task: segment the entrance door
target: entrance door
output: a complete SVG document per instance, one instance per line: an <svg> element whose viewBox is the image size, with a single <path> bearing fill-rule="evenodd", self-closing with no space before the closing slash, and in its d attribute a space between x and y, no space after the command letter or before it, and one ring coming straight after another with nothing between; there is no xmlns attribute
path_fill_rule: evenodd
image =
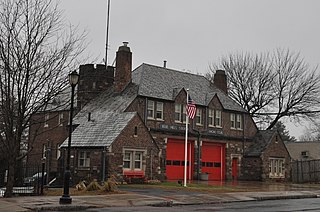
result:
<svg viewBox="0 0 320 212"><path fill-rule="evenodd" d="M175 180L180 179L180 180L184 179L184 172L185 154L184 156L185 148L185 141L183 140L168 139L166 151L167 156L166 157L166 175L168 180ZM187 180L191 180L193 174L194 164L193 166L194 156L194 142L192 141L188 141L187 148Z"/></svg>
<svg viewBox="0 0 320 212"><path fill-rule="evenodd" d="M232 178L233 180L237 180L238 178L238 158L233 158L232 161Z"/></svg>

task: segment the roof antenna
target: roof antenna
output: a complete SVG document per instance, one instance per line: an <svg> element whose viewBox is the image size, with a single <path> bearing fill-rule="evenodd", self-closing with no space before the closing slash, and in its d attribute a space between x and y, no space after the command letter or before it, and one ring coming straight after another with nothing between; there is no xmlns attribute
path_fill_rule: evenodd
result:
<svg viewBox="0 0 320 212"><path fill-rule="evenodd" d="M105 57L105 66L107 70L108 60L107 62L108 58L107 56L108 54L108 48L109 44L108 46L109 38L109 27L110 11L110 0L108 0L108 5L107 12L106 23L107 21L106 26L106 42Z"/></svg>
<svg viewBox="0 0 320 212"><path fill-rule="evenodd" d="M163 67L166 68L167 61L165 59L163 62Z"/></svg>

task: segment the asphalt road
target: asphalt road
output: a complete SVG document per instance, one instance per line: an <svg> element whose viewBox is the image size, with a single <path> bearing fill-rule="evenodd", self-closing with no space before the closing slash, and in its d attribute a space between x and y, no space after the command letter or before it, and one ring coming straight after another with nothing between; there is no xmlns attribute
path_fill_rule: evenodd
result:
<svg viewBox="0 0 320 212"><path fill-rule="evenodd" d="M188 205L168 207L153 207L149 206L139 207L113 207L87 210L87 211L98 212L110 212L108 211L117 212L142 212L140 211L161 212L165 211L168 212L186 212L197 211L202 212L213 211L217 212L220 211L235 212L233 211L240 212L287 212L310 211L320 211L320 198L313 198L309 199L296 199L278 200L260 201L238 202L220 204L202 205Z"/></svg>

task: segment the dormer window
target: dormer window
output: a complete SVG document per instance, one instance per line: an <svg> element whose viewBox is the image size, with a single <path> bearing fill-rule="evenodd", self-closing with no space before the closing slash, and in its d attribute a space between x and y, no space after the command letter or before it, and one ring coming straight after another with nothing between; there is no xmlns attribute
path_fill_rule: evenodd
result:
<svg viewBox="0 0 320 212"><path fill-rule="evenodd" d="M179 104L175 104L175 122L178 123L185 123L186 119L186 110L185 105Z"/></svg>
<svg viewBox="0 0 320 212"><path fill-rule="evenodd" d="M201 108L197 108L196 115L196 125L203 125L202 108L201 110Z"/></svg>
<svg viewBox="0 0 320 212"><path fill-rule="evenodd" d="M156 119L159 120L163 120L163 103L161 102L157 102L156 107Z"/></svg>
<svg viewBox="0 0 320 212"><path fill-rule="evenodd" d="M154 101L150 100L148 100L147 103L147 115L148 119L154 119Z"/></svg>
<svg viewBox="0 0 320 212"><path fill-rule="evenodd" d="M150 119L163 120L163 102L157 102L152 100L148 100L147 105L147 118Z"/></svg>
<svg viewBox="0 0 320 212"><path fill-rule="evenodd" d="M222 126L221 121L222 123L221 118L221 110L219 110L209 109L209 113L208 120L209 127L220 127Z"/></svg>

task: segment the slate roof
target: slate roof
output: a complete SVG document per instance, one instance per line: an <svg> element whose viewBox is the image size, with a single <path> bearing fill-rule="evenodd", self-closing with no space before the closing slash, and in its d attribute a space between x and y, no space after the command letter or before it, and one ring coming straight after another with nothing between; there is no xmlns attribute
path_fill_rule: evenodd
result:
<svg viewBox="0 0 320 212"><path fill-rule="evenodd" d="M109 146L117 137L136 113L132 113L124 112L126 109L138 95L143 96L173 101L178 93L183 89L189 88L191 97L194 99L197 105L207 106L213 97L217 95L225 109L242 112L247 112L220 90L214 86L203 76L187 73L165 68L146 64L142 64L132 72L132 81L122 93L114 93L112 87L102 93L83 107L73 120L73 124L78 125L72 134L72 147L96 147ZM67 138L62 145L62 147L67 147ZM91 121L88 121L88 114L91 113Z"/></svg>
<svg viewBox="0 0 320 212"><path fill-rule="evenodd" d="M126 113L111 112L107 111L109 112L95 113L99 118L92 121L86 121L81 124L73 131L72 136L72 147L109 147L127 125L127 124L136 114L136 112L124 112ZM67 147L67 143L66 140L63 144L63 147Z"/></svg>
<svg viewBox="0 0 320 212"><path fill-rule="evenodd" d="M162 67L155 66L147 64L142 64L132 72L132 79L133 83L139 85L138 95L166 100L174 101L177 93L182 89L189 89L189 93L192 98L196 103L198 105L207 106L214 96L217 95L223 106L225 110L231 110L241 112L246 112L241 106L236 103L222 91L214 86L203 76L174 70Z"/></svg>
<svg viewBox="0 0 320 212"><path fill-rule="evenodd" d="M285 143L286 146L289 152L292 159L294 160L309 159L309 160L314 159L320 159L320 143L319 141L315 142L310 142L310 141L308 142L291 142ZM301 152L304 152L302 151L307 151L308 153L308 157L306 158L302 157Z"/></svg>
<svg viewBox="0 0 320 212"><path fill-rule="evenodd" d="M248 156L261 156L261 155L270 143L272 140L273 135L277 132L273 130L260 130L256 135L253 141L253 144L246 150L245 155Z"/></svg>
<svg viewBox="0 0 320 212"><path fill-rule="evenodd" d="M131 83L127 88L122 94L114 94L112 87L107 91L104 92L96 98L91 101L86 105L83 108L75 117L73 121L74 125L80 125L72 132L72 147L108 147L117 137L126 126L131 119L136 115L136 112L124 112L131 102L135 99L137 91L137 87ZM67 147L67 138L62 145L62 147ZM90 112L90 121L88 121L88 115Z"/></svg>

